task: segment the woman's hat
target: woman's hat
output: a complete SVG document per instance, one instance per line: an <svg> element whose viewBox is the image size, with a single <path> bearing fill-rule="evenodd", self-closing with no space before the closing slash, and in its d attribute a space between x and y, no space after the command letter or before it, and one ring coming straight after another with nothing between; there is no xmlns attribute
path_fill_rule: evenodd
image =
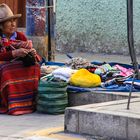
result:
<svg viewBox="0 0 140 140"><path fill-rule="evenodd" d="M14 15L10 8L9 7L9 6L3 3L4 4L0 4L0 22L2 22L7 21L7 20L21 17L21 14L16 14Z"/></svg>

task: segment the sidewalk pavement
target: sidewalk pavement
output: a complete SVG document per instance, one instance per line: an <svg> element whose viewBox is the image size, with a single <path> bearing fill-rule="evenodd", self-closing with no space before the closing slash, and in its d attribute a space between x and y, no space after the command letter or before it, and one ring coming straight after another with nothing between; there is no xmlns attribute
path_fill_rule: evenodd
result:
<svg viewBox="0 0 140 140"><path fill-rule="evenodd" d="M73 134L65 134L64 131L64 115L57 115L41 114L37 112L34 113L17 116L7 115L0 115L1 124L0 125L0 140L86 140L85 137L79 135Z"/></svg>
<svg viewBox="0 0 140 140"><path fill-rule="evenodd" d="M85 53L82 52L78 53L80 52L77 52L73 53L68 53L73 57L80 57L84 58L90 62L94 61L105 62L115 62L122 63L131 64L131 58L130 56L120 55L115 55L101 54ZM69 59L66 54L62 53L58 53L57 51L55 58L55 61L62 62L66 62L68 59L69 61ZM137 61L140 65L140 56L136 56L137 60Z"/></svg>
<svg viewBox="0 0 140 140"><path fill-rule="evenodd" d="M86 140L96 140L83 136L82 136L71 134L65 134L63 133L64 127L64 115L56 115L40 114L36 112L35 113L24 115L19 116L1 115L0 116L1 123L0 124L0 140ZM71 55L74 57L81 57L87 59L88 61L115 62L127 63L130 64L131 62L131 60L129 56L109 55L98 54L82 53L72 53ZM69 59L65 54L57 53L56 52L56 57L55 61L58 62L64 62ZM138 58L138 62L140 62L140 58Z"/></svg>

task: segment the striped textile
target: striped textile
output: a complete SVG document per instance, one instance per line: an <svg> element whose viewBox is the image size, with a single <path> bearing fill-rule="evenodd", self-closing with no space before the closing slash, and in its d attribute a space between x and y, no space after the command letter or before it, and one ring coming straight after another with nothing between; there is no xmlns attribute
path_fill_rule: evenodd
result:
<svg viewBox="0 0 140 140"><path fill-rule="evenodd" d="M0 64L0 113L6 113L14 115L19 115L33 112L35 108L35 96L37 92L39 77L40 79L40 66L37 64L33 66L28 67L24 67L22 63L23 62L17 61L11 63L9 62L2 64Z"/></svg>

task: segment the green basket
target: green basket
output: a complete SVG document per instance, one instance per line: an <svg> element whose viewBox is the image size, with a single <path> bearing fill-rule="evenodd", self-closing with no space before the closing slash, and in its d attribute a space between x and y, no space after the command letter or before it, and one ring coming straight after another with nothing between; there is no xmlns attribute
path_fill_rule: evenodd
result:
<svg viewBox="0 0 140 140"><path fill-rule="evenodd" d="M38 99L43 101L46 100L44 101L48 100L52 100L53 101L61 99L59 100L61 100L66 98L67 100L67 92L61 93L55 93L55 95L53 91L53 94L48 93L50 94L46 93L47 94L38 94Z"/></svg>
<svg viewBox="0 0 140 140"><path fill-rule="evenodd" d="M58 107L52 108L54 107L49 108L45 106L39 105L37 107L38 112L42 113L51 114L53 115L60 114L64 113L65 109L67 106Z"/></svg>
<svg viewBox="0 0 140 140"><path fill-rule="evenodd" d="M43 113L53 114L57 114L64 113L66 106L67 108L68 102L68 98L66 90L67 90L67 83L65 82L60 82L44 81L40 81L38 89L39 94L38 92L37 103L37 111Z"/></svg>

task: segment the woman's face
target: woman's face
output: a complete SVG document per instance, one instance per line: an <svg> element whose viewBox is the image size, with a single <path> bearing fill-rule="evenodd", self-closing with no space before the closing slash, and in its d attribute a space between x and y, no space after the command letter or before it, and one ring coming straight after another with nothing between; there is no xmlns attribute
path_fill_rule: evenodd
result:
<svg viewBox="0 0 140 140"><path fill-rule="evenodd" d="M16 19L11 19L7 21L6 21L3 23L2 32L7 35L12 35L16 30Z"/></svg>

